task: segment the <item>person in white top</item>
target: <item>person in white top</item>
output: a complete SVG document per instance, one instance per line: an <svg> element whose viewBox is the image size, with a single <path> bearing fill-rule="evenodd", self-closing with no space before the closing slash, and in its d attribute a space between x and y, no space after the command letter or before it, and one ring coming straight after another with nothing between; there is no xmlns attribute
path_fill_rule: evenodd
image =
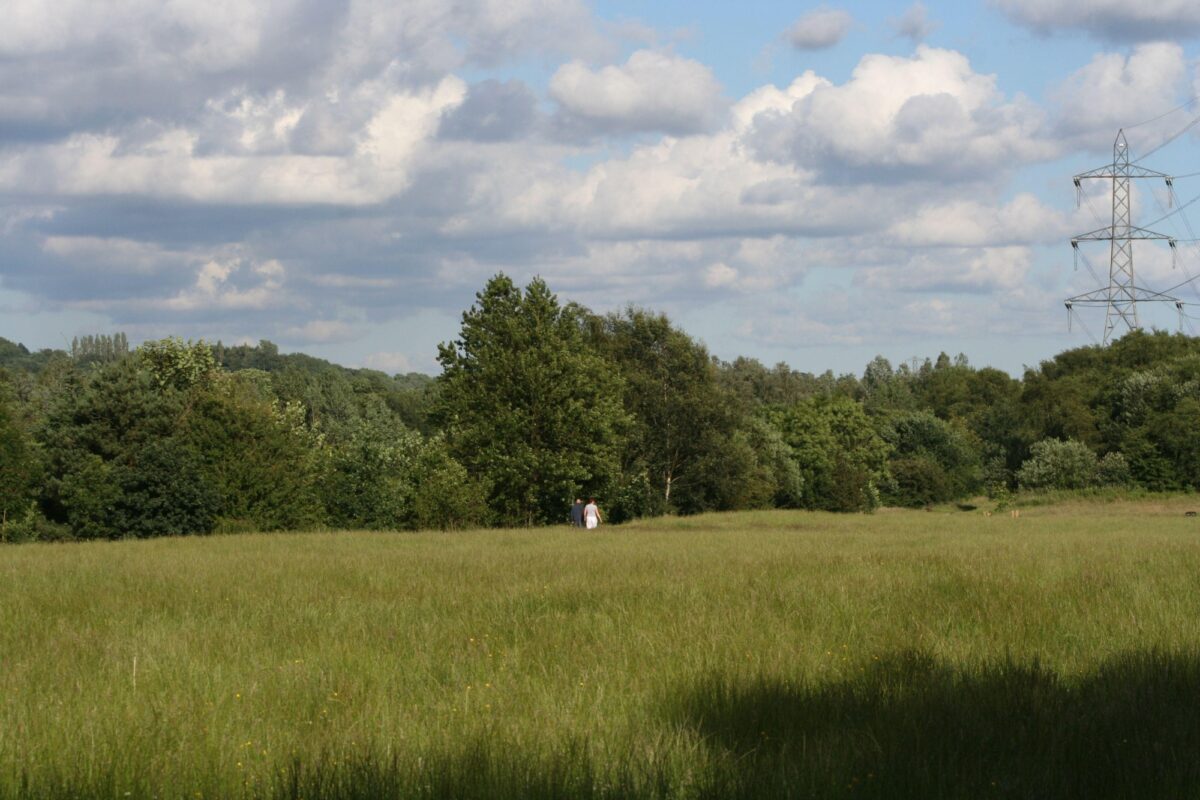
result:
<svg viewBox="0 0 1200 800"><path fill-rule="evenodd" d="M595 498L589 498L588 504L584 507L583 514L586 529L590 530L598 527L602 520L600 511L596 503Z"/></svg>

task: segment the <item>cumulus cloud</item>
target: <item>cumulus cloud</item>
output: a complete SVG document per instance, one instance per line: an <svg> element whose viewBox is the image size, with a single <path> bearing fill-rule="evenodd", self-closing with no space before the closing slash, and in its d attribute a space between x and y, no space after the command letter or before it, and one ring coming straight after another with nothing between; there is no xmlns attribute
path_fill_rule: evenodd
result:
<svg viewBox="0 0 1200 800"><path fill-rule="evenodd" d="M309 115L299 132L308 132L322 149L322 129L337 128L340 115L355 116L355 104L345 102L363 83L378 82L410 88L440 81L449 72L465 66L486 66L539 54L570 54L577 57L605 57L612 47L583 0L412 0L400 4L386 0L281 0L277 2L207 3L191 0L167 3L145 0L100 4L81 0L47 3L36 0L15 0L5 5L5 24L0 31L0 126L5 137L39 141L79 130L104 131L145 118L201 121L211 100L236 93L255 98L271 98L281 92Z"/></svg>
<svg viewBox="0 0 1200 800"><path fill-rule="evenodd" d="M165 300L162 305L166 310L184 312L211 309L262 310L285 300L281 293L286 271L278 261L248 262L240 258L206 260L197 271L194 285Z"/></svg>
<svg viewBox="0 0 1200 800"><path fill-rule="evenodd" d="M1073 223L1061 212L1046 206L1031 194L1020 194L1007 203L999 206L965 198L921 207L897 222L889 229L888 234L895 242L911 248L972 247L1006 244L1050 243L1066 240L1073 228Z"/></svg>
<svg viewBox="0 0 1200 800"><path fill-rule="evenodd" d="M708 317L709 307L752 319L747 336L871 342L886 321L906 331L900 310L956 326L993 300L1015 295L1030 245L1057 237L1063 219L1029 196L976 195L976 178L1058 153L1039 109L1021 97L1007 96L957 52L920 47L909 57L866 55L845 81L804 71L787 85L758 87L730 104L709 66L663 49L638 49L620 64L583 0L411 0L291 0L235 6L129 0L107 11L73 0L51 15L45 4L16 0L12 22L0 34L0 281L47 307L87 309L131 331L231 338L272 336L390 371L406 371L420 354L393 352L377 331L426 314L451 321L487 277L502 269L522 281L540 273L566 298L607 310L631 302ZM825 8L807 15L791 33L795 44L837 41L852 22L848 14ZM887 311L861 324L862 308L807 285L820 270ZM545 93L525 72L547 54ZM785 300L804 295L805 308L790 315ZM525 80L493 67L511 59Z"/></svg>
<svg viewBox="0 0 1200 800"><path fill-rule="evenodd" d="M913 57L864 56L845 85L813 84L809 93L795 101L789 109L768 109L755 115L750 142L760 157L817 170L834 180L893 173L911 178L920 173L936 179L977 177L981 172L1054 156L1059 148L1044 137L1042 111L1024 98L1007 99L998 91L994 77L974 72L965 56L954 51L919 46Z"/></svg>
<svg viewBox="0 0 1200 800"><path fill-rule="evenodd" d="M1043 34L1061 30L1081 30L1111 41L1143 41L1157 39L1172 39L1200 34L1200 6L1190 0L1158 0L1148 3L1127 2L1123 0L991 0L992 5L1002 11L1015 22Z"/></svg>
<svg viewBox="0 0 1200 800"><path fill-rule="evenodd" d="M973 247L913 252L900 264L868 268L857 274L858 284L874 289L891 291L948 293L953 292L986 293L1017 288L1024 282L1032 264L1032 253L1028 247L977 248Z"/></svg>
<svg viewBox="0 0 1200 800"><path fill-rule="evenodd" d="M254 158L239 154L208 155L198 150L199 136L188 128L170 127L131 150L119 134L76 133L64 142L0 153L0 191L37 191L65 196L102 194L175 197L206 202L299 204L306 203L361 204L379 202L403 190L409 184L414 161L438 127L444 110L461 102L466 88L461 80L449 76L430 88L381 95L374 113L365 124L353 153L346 157L281 153L268 146L263 154L256 145L268 129L275 138L286 137L297 115L280 106L274 114L246 112L240 105L227 115L242 131L235 135Z"/></svg>
<svg viewBox="0 0 1200 800"><path fill-rule="evenodd" d="M594 70L577 60L561 66L550 79L549 94L558 103L570 123L585 125L587 129L615 132L658 131L675 135L684 135L711 129L723 107L720 86L711 70L700 62L667 53L639 49L625 63Z"/></svg>
<svg viewBox="0 0 1200 800"><path fill-rule="evenodd" d="M1178 104L1180 95L1188 92L1188 67L1184 51L1178 44L1161 42L1138 45L1127 55L1119 53L1100 53L1048 93L1056 110L1056 128L1061 136L1070 138L1074 144L1104 150L1111 148L1116 131L1137 121L1150 120ZM1164 131L1178 126L1181 119L1168 117L1130 131L1131 145L1162 139Z"/></svg>
<svg viewBox="0 0 1200 800"><path fill-rule="evenodd" d="M812 50L828 48L840 42L852 27L854 20L851 14L843 10L826 7L821 7L809 12L794 23L787 33L787 39L795 48L803 50Z"/></svg>

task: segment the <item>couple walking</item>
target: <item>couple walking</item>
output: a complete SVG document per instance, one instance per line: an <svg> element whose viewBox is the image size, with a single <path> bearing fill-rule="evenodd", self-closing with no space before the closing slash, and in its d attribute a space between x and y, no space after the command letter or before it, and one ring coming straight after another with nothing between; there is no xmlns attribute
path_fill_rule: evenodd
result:
<svg viewBox="0 0 1200 800"><path fill-rule="evenodd" d="M599 508L596 504L595 498L590 498L586 506L580 498L576 498L571 510L571 523L573 527L583 527L590 530L596 528L602 520Z"/></svg>

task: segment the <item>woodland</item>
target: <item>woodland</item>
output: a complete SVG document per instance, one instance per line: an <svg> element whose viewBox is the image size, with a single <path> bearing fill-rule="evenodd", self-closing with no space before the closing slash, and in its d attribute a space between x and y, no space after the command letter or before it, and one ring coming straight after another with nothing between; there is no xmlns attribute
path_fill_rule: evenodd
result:
<svg viewBox="0 0 1200 800"><path fill-rule="evenodd" d="M270 341L235 346L167 337L131 348L125 334L81 336L66 350L35 350L0 337L0 539L7 541L133 538L223 532L323 529L450 529L565 524L573 497L595 496L611 523L661 515L773 508L868 512L883 506L924 507L986 496L1003 505L1016 493L1048 490L1190 492L1200 487L1200 339L1161 331L1130 333L1109 345L1069 349L1016 377L945 354L896 366L878 356L860 374L812 374L747 358L721 361L664 314L636 307L604 315L561 301L540 278L522 288L502 273L490 279L463 316L459 337L438 347L439 376L345 368L301 353L284 354Z"/></svg>

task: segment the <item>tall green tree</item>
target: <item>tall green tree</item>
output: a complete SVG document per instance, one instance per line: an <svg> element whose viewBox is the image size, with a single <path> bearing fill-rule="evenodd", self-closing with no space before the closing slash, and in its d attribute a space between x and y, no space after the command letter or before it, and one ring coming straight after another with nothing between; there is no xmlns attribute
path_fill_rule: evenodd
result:
<svg viewBox="0 0 1200 800"><path fill-rule="evenodd" d="M885 474L885 464L890 448L876 432L860 404L846 397L815 397L791 406L772 410L769 415L774 425L782 431L784 441L791 447L802 477L802 503L803 507L836 511L869 511L880 503L878 488Z"/></svg>
<svg viewBox="0 0 1200 800"><path fill-rule="evenodd" d="M736 394L719 379L718 368L704 346L676 327L665 315L631 307L626 312L592 320L592 338L621 373L625 383L624 403L634 422L624 464L627 473L644 473L659 502L647 512L667 510L689 513L738 507L737 498L762 493L742 484L755 479L756 461L746 435L738 434L749 425L746 407L739 403Z"/></svg>
<svg viewBox="0 0 1200 800"><path fill-rule="evenodd" d="M0 370L0 521L7 521L26 509L29 504L37 470L37 464L29 436L19 423L12 404L6 384Z"/></svg>
<svg viewBox="0 0 1200 800"><path fill-rule="evenodd" d="M179 436L188 395L168 384L163 386L149 370L140 368L135 359L123 359L103 366L83 384L69 384L38 431L47 466L43 500L50 519L69 524L74 535L81 538L113 538L200 533L211 531L217 511L217 495L202 475L199 455Z"/></svg>
<svg viewBox="0 0 1200 800"><path fill-rule="evenodd" d="M895 413L876 420L878 433L892 447L889 462L890 480L884 482L884 499L889 503L908 506L921 506L968 496L981 488L983 479L982 446L976 437L965 427L947 422L927 411Z"/></svg>
<svg viewBox="0 0 1200 800"><path fill-rule="evenodd" d="M217 506L225 524L262 530L311 527L323 521L324 512L317 489L321 466L321 438L305 423L305 410L297 403L280 403L269 395L256 370L237 374L215 373L208 386L188 393L176 435L196 454L203 481L213 489L219 501Z"/></svg>
<svg viewBox="0 0 1200 800"><path fill-rule="evenodd" d="M619 470L619 455L627 419L621 407L621 379L584 339L579 309L562 307L543 280L535 278L522 293L507 276L500 274L490 280L463 316L459 339L439 346L440 386L436 417L443 427L451 454L475 477L489 487L489 505L501 522L516 526L564 520L572 498L583 491L601 496L612 487Z"/></svg>

